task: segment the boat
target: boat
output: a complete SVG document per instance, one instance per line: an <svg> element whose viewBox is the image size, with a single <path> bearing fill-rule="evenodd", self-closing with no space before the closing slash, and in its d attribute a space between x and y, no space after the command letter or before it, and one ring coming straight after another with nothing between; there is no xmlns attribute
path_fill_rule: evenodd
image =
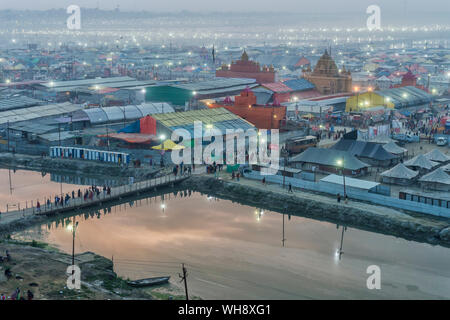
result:
<svg viewBox="0 0 450 320"><path fill-rule="evenodd" d="M135 287L145 287L157 285L164 284L168 282L170 278L170 276L166 276L164 277L157 277L141 279L130 281L127 282L128 285Z"/></svg>

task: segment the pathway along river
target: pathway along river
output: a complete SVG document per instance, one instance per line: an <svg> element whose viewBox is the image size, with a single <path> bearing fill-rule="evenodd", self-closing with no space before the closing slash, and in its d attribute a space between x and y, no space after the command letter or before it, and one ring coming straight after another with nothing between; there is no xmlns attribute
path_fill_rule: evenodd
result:
<svg viewBox="0 0 450 320"><path fill-rule="evenodd" d="M207 299L311 299L325 298L388 299L393 298L450 299L450 249L401 239L351 228L345 230L342 245L343 254L339 257L343 228L330 223L294 216L267 211L201 195L197 193L178 192L176 196L172 193L154 198L146 199L113 207L109 210L100 210L98 214L83 214L77 217L79 223L76 240L76 252L92 251L109 258L114 257L114 269L121 277L133 279L171 274L171 283L179 287L178 274L181 270L180 263L186 263L188 272L188 283L190 294ZM61 222L39 226L14 234L15 238L45 241L70 254L72 247L72 237ZM381 290L369 290L366 286L367 275L366 270L369 265L378 265L381 269ZM35 183L41 179L43 184L48 180L39 173L28 172L24 177L14 176L18 184ZM2 201L9 196L9 189L2 186L1 193ZM285 243L283 248L283 218ZM38 183L31 190L40 188ZM13 189L13 195L21 189ZM68 190L73 186L65 185Z"/></svg>

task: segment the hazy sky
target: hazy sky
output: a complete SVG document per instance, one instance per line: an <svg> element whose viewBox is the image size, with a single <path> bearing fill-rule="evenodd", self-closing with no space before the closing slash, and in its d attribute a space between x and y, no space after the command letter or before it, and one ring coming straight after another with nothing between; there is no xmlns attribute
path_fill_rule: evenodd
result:
<svg viewBox="0 0 450 320"><path fill-rule="evenodd" d="M444 0L336 0L230 0L37 0L16 0L12 1L0 0L0 9L18 9L45 10L55 8L64 8L72 4L78 5L81 7L89 7L93 8L98 5L101 9L114 9L119 5L121 10L126 11L138 11L143 10L159 12L162 11L179 11L183 10L198 11L235 11L239 10L252 11L270 11L297 12L319 12L330 13L364 11L370 4L376 4L380 6L382 11L385 10L392 14L408 11L409 12L450 12L450 0Z"/></svg>

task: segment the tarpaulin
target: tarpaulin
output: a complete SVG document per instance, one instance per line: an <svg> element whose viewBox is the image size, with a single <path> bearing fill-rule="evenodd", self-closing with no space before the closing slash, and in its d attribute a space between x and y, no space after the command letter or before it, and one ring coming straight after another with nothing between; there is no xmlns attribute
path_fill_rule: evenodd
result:
<svg viewBox="0 0 450 320"><path fill-rule="evenodd" d="M140 124L140 133L143 134L151 134L156 135L156 119L148 115L139 120Z"/></svg>
<svg viewBox="0 0 450 320"><path fill-rule="evenodd" d="M118 139L130 143L135 144L133 143L142 144L149 144L153 142L158 140L156 136L154 135L149 134L129 133L111 133L108 135L99 135L99 137L113 139Z"/></svg>
<svg viewBox="0 0 450 320"><path fill-rule="evenodd" d="M118 129L118 133L140 133L140 121L138 120L134 122L123 128L119 130Z"/></svg>

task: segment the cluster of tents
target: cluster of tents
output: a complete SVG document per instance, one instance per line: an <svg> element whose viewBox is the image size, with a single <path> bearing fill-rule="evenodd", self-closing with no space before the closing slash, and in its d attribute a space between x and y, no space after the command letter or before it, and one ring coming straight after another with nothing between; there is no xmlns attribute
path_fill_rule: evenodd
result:
<svg viewBox="0 0 450 320"><path fill-rule="evenodd" d="M441 166L450 162L450 157L444 154L437 149L435 149L425 154L418 155L407 161L399 164L381 174L382 181L389 184L408 185L418 181L421 187L429 189L444 191L450 191L450 176L446 172L445 167Z"/></svg>

